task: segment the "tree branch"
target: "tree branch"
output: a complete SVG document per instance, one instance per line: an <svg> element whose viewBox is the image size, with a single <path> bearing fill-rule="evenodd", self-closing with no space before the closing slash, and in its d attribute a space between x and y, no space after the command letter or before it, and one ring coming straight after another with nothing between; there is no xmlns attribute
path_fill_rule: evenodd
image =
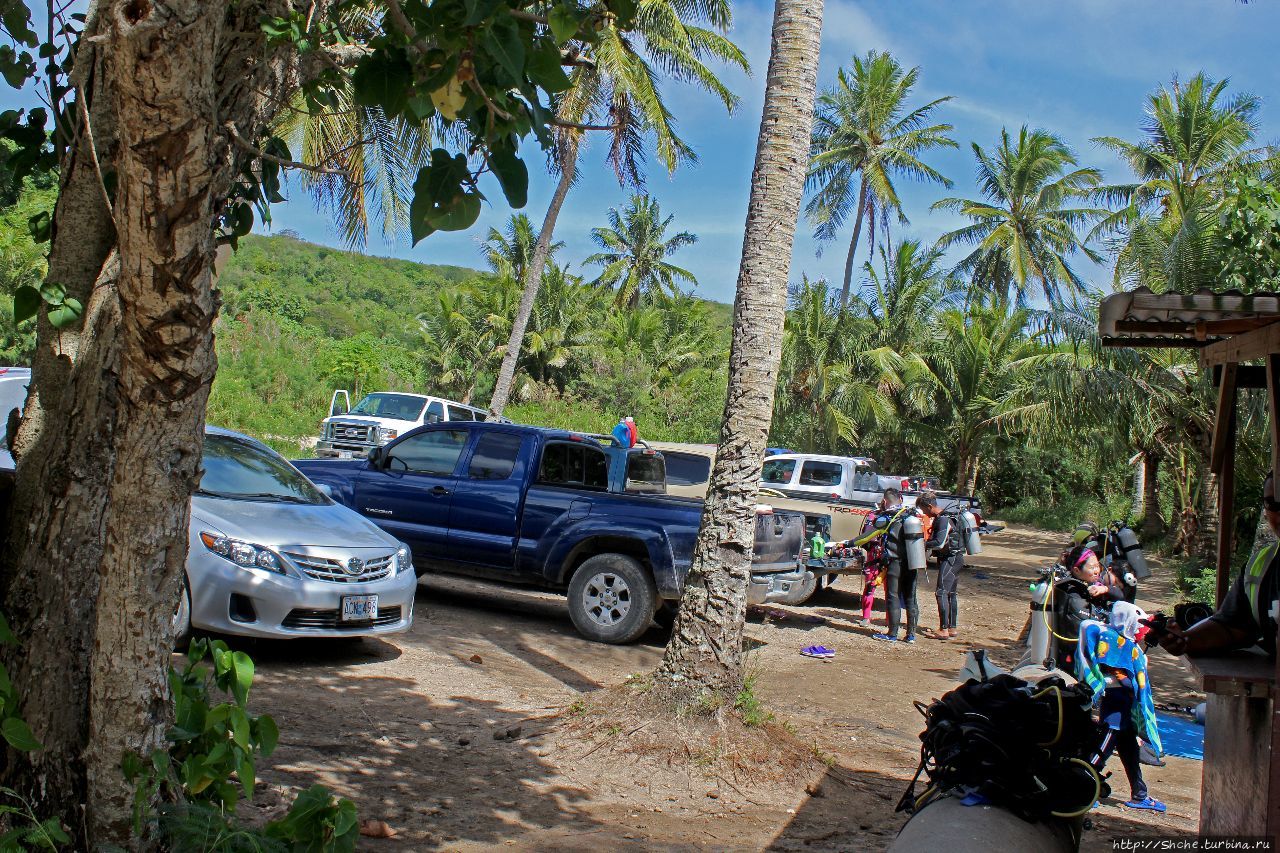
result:
<svg viewBox="0 0 1280 853"><path fill-rule="evenodd" d="M549 25L549 21L546 16L518 9L511 9L508 14L513 18L529 21L545 25ZM394 2L394 0L388 0L388 2Z"/></svg>
<svg viewBox="0 0 1280 853"><path fill-rule="evenodd" d="M616 130L622 126L620 124L602 125L597 125L568 122L558 119L553 118L551 122L552 126L566 129L588 131L596 130L603 131L611 131Z"/></svg>
<svg viewBox="0 0 1280 853"><path fill-rule="evenodd" d="M114 207L106 186L102 168L98 157L85 95L83 89L77 86L77 100L82 120L80 132L83 143L87 145L91 163L97 177L97 182L108 213L114 224L115 218Z"/></svg>
<svg viewBox="0 0 1280 853"><path fill-rule="evenodd" d="M302 170L320 174L349 177L348 171L339 169L332 169L320 166L316 166L275 156L267 153L258 148L240 136L233 122L227 122L224 127L231 139L242 148L260 158L277 164L285 168Z"/></svg>

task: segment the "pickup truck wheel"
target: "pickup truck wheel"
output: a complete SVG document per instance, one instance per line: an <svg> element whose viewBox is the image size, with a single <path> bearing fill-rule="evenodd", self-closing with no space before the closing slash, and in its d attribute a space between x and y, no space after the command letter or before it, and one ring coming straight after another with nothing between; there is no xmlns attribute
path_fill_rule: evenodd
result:
<svg viewBox="0 0 1280 853"><path fill-rule="evenodd" d="M656 587L648 572L633 558L618 554L601 554L588 559L578 569L571 580L568 592L569 610L574 625L583 636L594 641L621 645L634 641L648 629L656 609L657 602Z"/></svg>

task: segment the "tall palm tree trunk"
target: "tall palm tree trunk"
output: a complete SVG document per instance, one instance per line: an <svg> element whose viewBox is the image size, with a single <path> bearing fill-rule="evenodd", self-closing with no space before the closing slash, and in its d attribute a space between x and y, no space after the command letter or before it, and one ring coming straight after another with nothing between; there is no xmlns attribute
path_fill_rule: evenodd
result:
<svg viewBox="0 0 1280 853"><path fill-rule="evenodd" d="M848 305L856 254L867 203L868 186L864 175L860 180L858 207L855 219L854 228L850 243L845 265L841 301L842 308Z"/></svg>
<svg viewBox="0 0 1280 853"><path fill-rule="evenodd" d="M491 399L489 409L492 415L501 416L509 400L526 329L537 297L556 222L576 174L576 160L578 152L578 138L567 133L561 140L559 163L561 176L544 219L533 254L524 272L523 291Z"/></svg>
<svg viewBox="0 0 1280 853"><path fill-rule="evenodd" d="M720 439L695 550L674 629L656 678L676 695L690 696L708 693L731 697L741 689L744 678L743 640L748 579L753 548L755 508L780 359L789 268L807 168L808 143L813 114L823 6L822 0L776 0L769 68L736 295L727 395Z"/></svg>
<svg viewBox="0 0 1280 853"><path fill-rule="evenodd" d="M1146 451L1142 455L1141 466L1142 534L1144 538L1153 538L1164 534L1164 520L1160 509L1158 485L1159 458L1154 452Z"/></svg>

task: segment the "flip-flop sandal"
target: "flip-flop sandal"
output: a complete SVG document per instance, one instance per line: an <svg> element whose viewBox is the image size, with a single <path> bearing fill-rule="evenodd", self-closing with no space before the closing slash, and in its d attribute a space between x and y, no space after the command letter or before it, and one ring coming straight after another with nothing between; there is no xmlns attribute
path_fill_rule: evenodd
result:
<svg viewBox="0 0 1280 853"><path fill-rule="evenodd" d="M1138 810L1148 810L1160 813L1166 812L1166 805L1149 797L1141 801L1131 800L1123 804L1128 808Z"/></svg>
<svg viewBox="0 0 1280 853"><path fill-rule="evenodd" d="M835 651L823 646L811 646L801 650L801 655L823 659L829 659L835 656Z"/></svg>

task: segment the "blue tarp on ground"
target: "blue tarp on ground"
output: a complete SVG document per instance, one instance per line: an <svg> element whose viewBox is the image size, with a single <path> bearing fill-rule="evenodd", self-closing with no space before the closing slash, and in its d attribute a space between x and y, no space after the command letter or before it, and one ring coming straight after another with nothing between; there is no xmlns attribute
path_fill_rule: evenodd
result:
<svg viewBox="0 0 1280 853"><path fill-rule="evenodd" d="M1171 755L1203 761L1204 737L1204 727L1199 725L1195 721L1184 716L1157 711L1156 716L1162 743L1166 755Z"/></svg>

